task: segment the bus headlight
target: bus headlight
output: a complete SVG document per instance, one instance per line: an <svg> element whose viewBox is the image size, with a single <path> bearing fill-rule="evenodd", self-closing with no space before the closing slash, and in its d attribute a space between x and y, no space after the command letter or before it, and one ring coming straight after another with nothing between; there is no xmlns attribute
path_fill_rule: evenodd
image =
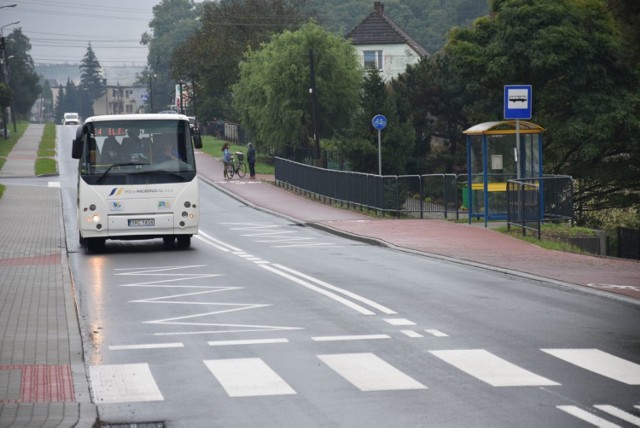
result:
<svg viewBox="0 0 640 428"><path fill-rule="evenodd" d="M100 222L101 218L100 215L96 214L89 218L90 223L91 222L96 223Z"/></svg>

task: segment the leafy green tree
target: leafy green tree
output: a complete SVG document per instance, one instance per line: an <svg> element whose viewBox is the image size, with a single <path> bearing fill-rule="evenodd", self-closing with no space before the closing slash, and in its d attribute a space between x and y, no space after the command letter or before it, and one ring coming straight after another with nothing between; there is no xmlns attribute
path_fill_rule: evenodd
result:
<svg viewBox="0 0 640 428"><path fill-rule="evenodd" d="M13 105L17 117L22 118L29 118L31 109L42 89L39 83L40 80L35 70L35 66L31 57L28 53L31 49L30 40L22 33L21 29L14 29L6 39L6 58L9 60L7 65L9 73L9 86L13 96Z"/></svg>
<svg viewBox="0 0 640 428"><path fill-rule="evenodd" d="M60 123L65 112L79 112L81 109L81 101L78 89L71 79L68 79L65 87L60 86L57 99L56 98L55 115L55 119L56 123Z"/></svg>
<svg viewBox="0 0 640 428"><path fill-rule="evenodd" d="M465 83L466 102L464 110L470 124L501 118L503 85L507 84L526 83L533 85L533 120L546 128L544 155L546 172L571 175L581 183L575 200L586 210L637 204L640 187L640 94L640 80L631 51L625 49L625 41L607 3L603 0L494 0L491 5L492 17L478 19L472 28L459 28L454 31L445 49L455 63L455 77Z"/></svg>
<svg viewBox="0 0 640 428"><path fill-rule="evenodd" d="M407 167L411 162L415 137L415 133L411 122L400 111L399 105L400 99L394 94L390 85L386 85L378 69L369 67L365 72L360 95L359 107L349 127L332 143L333 148L348 161L353 171L377 174L379 170L378 145L378 131L372 126L372 120L375 115L382 114L387 118L387 126L381 132L381 149L382 171L383 175L401 175L407 173Z"/></svg>
<svg viewBox="0 0 640 428"><path fill-rule="evenodd" d="M233 120L237 120L231 106L231 86L237 82L239 74L238 66L248 48L256 50L274 34L287 30L295 30L307 19L302 10L306 0L223 0L204 3L201 20L202 28L197 32L172 55L172 75L185 77L190 81L198 82L200 110L206 118L223 117Z"/></svg>
<svg viewBox="0 0 640 428"><path fill-rule="evenodd" d="M313 137L313 119L309 94L310 82L310 50L315 54L315 77L318 100L317 119L319 134L322 138L330 138L339 131L349 126L358 105L359 91L362 73L354 48L342 38L329 33L314 23L308 23L295 32L287 31L273 37L269 43L263 44L260 50L249 51L240 65L240 80L233 87L233 105L240 116L242 123L249 128L264 151L280 153L300 147L313 147L310 142Z"/></svg>
<svg viewBox="0 0 640 428"><path fill-rule="evenodd" d="M94 113L93 106L93 102L102 96L106 90L103 78L102 68L94 52L90 43L79 67L81 74L79 88L78 86L80 103L78 112L83 118L91 117Z"/></svg>
<svg viewBox="0 0 640 428"><path fill-rule="evenodd" d="M162 0L159 4L153 7L153 18L149 25L152 33L146 32L142 35L140 43L149 47L147 70L138 76L137 83L148 85L150 75L152 80L152 84L154 107L155 111L163 110L168 105L173 103L174 99L176 81L183 76L172 73L171 66L173 52L184 44L201 26L200 19L203 3L197 3L192 0Z"/></svg>

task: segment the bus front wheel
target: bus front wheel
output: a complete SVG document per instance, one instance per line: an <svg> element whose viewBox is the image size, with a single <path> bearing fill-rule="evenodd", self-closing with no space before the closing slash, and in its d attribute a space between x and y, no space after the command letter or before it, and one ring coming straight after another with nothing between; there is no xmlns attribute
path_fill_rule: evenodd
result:
<svg viewBox="0 0 640 428"><path fill-rule="evenodd" d="M182 249L187 248L190 246L191 242L191 236L189 235L180 235L178 236L177 237L177 247Z"/></svg>
<svg viewBox="0 0 640 428"><path fill-rule="evenodd" d="M87 250L91 253L98 253L104 250L105 248L105 239L103 238L86 238L85 241L87 246Z"/></svg>

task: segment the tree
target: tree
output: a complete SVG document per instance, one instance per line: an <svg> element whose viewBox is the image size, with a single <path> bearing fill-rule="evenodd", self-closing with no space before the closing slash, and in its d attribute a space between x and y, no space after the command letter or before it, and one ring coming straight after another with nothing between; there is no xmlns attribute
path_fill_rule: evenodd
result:
<svg viewBox="0 0 640 428"><path fill-rule="evenodd" d="M546 172L572 175L581 184L575 200L586 209L599 209L615 206L627 206L639 203L640 187L640 97L640 79L630 51L626 49L617 24L605 0L494 0L491 5L492 16L475 20L473 28L458 28L452 32L445 50L452 60L452 78L463 84L465 91L464 113L469 125L502 118L502 92L505 84L527 83L533 85L533 120L546 128L544 154Z"/></svg>
<svg viewBox="0 0 640 428"><path fill-rule="evenodd" d="M6 57L8 61L7 65L9 73L9 86L13 96L13 105L17 117L24 118L29 118L31 109L42 89L39 83L40 79L35 71L35 67L32 58L28 53L31 49L31 45L29 39L22 33L21 29L14 29L9 36L6 37Z"/></svg>
<svg viewBox="0 0 640 428"><path fill-rule="evenodd" d="M101 66L89 42L86 53L82 60L79 68L81 73L79 88L78 86L80 103L78 111L81 116L86 118L94 115L93 102L102 96L106 90Z"/></svg>
<svg viewBox="0 0 640 428"><path fill-rule="evenodd" d="M287 31L273 37L269 43L263 44L260 50L249 51L240 65L240 79L233 87L233 105L240 116L242 124L248 127L259 143L269 151L279 153L301 147L310 147L313 134L311 103L309 95L310 81L309 51L313 50L315 58L315 76L318 99L318 112L317 116L319 133L322 138L330 138L339 131L349 126L358 105L359 91L362 73L354 48L346 40L330 33L313 23L308 23L295 32Z"/></svg>
<svg viewBox="0 0 640 428"><path fill-rule="evenodd" d="M171 73L172 56L174 51L184 44L201 26L199 19L203 5L192 0L162 0L159 4L153 7L153 18L149 25L153 33L145 32L141 38L141 44L150 47L147 59L147 70L138 77L137 82L148 86L150 75L152 79L151 96L153 100L155 110L161 110L174 102L175 90L175 83L181 76L176 76ZM190 52L191 56L197 52Z"/></svg>
<svg viewBox="0 0 640 428"><path fill-rule="evenodd" d="M287 30L295 30L307 19L303 12L303 7L307 0L224 0L217 2L205 2L201 18L202 26L189 40L173 53L171 70L173 76L187 77L190 81L197 81L200 95L200 109L206 117L224 117L237 121L235 112L231 109L231 86L238 81L238 66L247 50L251 49L256 50L274 34Z"/></svg>
<svg viewBox="0 0 640 428"><path fill-rule="evenodd" d="M56 100L55 113L55 119L56 123L60 123L65 112L79 112L81 108L81 101L78 89L71 79L68 79L65 87L59 86L58 96Z"/></svg>

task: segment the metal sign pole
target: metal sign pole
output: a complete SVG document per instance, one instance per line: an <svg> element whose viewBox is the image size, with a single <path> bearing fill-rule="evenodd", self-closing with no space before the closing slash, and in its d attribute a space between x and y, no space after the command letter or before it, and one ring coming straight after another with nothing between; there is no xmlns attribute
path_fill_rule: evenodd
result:
<svg viewBox="0 0 640 428"><path fill-rule="evenodd" d="M378 160L379 167L378 169L380 177L382 175L381 153L381 131L382 130L378 129Z"/></svg>

